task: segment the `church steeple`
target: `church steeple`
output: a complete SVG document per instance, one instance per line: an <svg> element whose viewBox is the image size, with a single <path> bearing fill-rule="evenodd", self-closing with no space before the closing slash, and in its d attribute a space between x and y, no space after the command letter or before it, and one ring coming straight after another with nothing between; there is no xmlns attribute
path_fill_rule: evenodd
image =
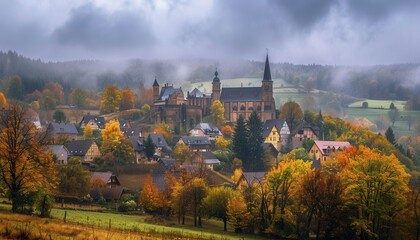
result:
<svg viewBox="0 0 420 240"><path fill-rule="evenodd" d="M213 78L212 87L212 100L220 100L221 88L221 84L220 80L218 76L218 72L216 68L215 77Z"/></svg>
<svg viewBox="0 0 420 240"><path fill-rule="evenodd" d="M268 50L267 52L265 65L264 74L263 81L272 81L271 73L270 68L268 54Z"/></svg>

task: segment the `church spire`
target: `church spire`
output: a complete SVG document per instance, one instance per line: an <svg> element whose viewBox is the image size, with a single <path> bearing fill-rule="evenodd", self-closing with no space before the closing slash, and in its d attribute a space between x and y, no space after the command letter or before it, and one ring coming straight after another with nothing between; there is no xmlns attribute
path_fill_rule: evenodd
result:
<svg viewBox="0 0 420 240"><path fill-rule="evenodd" d="M265 65L264 74L263 81L272 81L270 68L268 54L268 49L267 52Z"/></svg>

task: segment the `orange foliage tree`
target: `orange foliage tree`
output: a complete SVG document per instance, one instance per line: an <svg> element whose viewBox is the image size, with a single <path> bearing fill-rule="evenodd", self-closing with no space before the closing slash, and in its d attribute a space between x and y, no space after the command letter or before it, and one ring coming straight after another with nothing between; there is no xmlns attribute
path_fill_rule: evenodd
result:
<svg viewBox="0 0 420 240"><path fill-rule="evenodd" d="M127 88L121 91L121 95L120 110L126 110L134 108L134 98L135 100L134 94L131 89Z"/></svg>
<svg viewBox="0 0 420 240"><path fill-rule="evenodd" d="M232 138L234 132L233 128L229 125L224 126L221 130L221 131L224 137L228 138Z"/></svg>
<svg viewBox="0 0 420 240"><path fill-rule="evenodd" d="M152 175L148 175L146 179L146 181L140 193L139 197L139 201L140 203L143 207L146 212L151 213L162 212L162 211L167 204L163 195L158 189L156 185L156 184L153 183Z"/></svg>

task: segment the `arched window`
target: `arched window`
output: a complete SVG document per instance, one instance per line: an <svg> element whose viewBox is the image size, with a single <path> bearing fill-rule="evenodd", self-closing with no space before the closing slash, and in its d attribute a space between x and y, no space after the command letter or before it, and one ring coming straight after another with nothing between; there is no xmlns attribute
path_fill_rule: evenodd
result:
<svg viewBox="0 0 420 240"><path fill-rule="evenodd" d="M243 104L240 108L241 111L245 111L246 109L246 108Z"/></svg>

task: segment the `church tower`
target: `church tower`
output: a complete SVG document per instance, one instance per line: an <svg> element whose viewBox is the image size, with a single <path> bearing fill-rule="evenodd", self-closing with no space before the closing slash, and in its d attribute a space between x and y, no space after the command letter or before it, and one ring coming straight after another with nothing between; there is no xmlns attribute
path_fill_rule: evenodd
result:
<svg viewBox="0 0 420 240"><path fill-rule="evenodd" d="M157 101L159 97L159 85L156 78L155 79L155 80L153 84L153 101Z"/></svg>
<svg viewBox="0 0 420 240"><path fill-rule="evenodd" d="M213 78L212 87L212 100L220 100L221 89L221 85L220 80L218 77L218 73L216 69L214 80Z"/></svg>
<svg viewBox="0 0 420 240"><path fill-rule="evenodd" d="M264 74L262 82L262 91L263 91L262 95L263 99L264 102L268 102L272 101L273 97L273 83L271 75L270 67L269 62L268 53L267 53L265 65Z"/></svg>

